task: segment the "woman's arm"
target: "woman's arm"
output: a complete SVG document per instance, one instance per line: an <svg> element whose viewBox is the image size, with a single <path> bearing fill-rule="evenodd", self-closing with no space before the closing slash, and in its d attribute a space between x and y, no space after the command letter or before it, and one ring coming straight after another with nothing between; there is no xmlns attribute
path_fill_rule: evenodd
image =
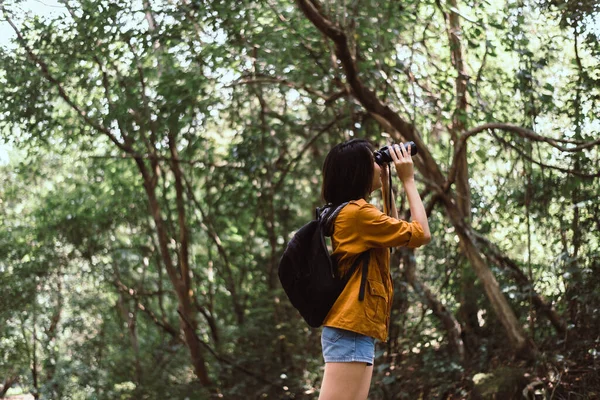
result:
<svg viewBox="0 0 600 400"><path fill-rule="evenodd" d="M388 147L394 163L398 177L402 181L407 197L411 212L412 219L420 224L423 229L425 239L429 242L431 238L426 211L415 184L413 163L410 151L410 144L406 150L403 146L396 145ZM392 209L395 209L395 205L392 201ZM396 217L397 219L397 210Z"/></svg>
<svg viewBox="0 0 600 400"><path fill-rule="evenodd" d="M411 212L411 216L413 220L419 222L423 229L424 237L428 243L431 238L430 230L429 229L427 215L424 206L417 189L413 177L413 179L403 181L404 188L407 195L408 200Z"/></svg>

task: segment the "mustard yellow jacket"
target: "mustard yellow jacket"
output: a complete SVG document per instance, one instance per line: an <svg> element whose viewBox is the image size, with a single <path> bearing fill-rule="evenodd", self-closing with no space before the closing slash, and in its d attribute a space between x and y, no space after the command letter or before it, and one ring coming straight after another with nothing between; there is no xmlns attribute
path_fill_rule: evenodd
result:
<svg viewBox="0 0 600 400"><path fill-rule="evenodd" d="M342 273L348 270L354 261L362 253L370 249L370 259L364 300L359 302L358 297L361 282L362 266L359 266L348 282L345 288L326 317L323 325L352 331L387 342L393 292L393 286L390 274L390 259L389 248L401 246L416 248L426 243L422 226L416 221L410 222L399 220L388 216L369 203L362 199L350 203L342 209L335 221L332 243L333 249L332 257L337 260L338 267Z"/></svg>

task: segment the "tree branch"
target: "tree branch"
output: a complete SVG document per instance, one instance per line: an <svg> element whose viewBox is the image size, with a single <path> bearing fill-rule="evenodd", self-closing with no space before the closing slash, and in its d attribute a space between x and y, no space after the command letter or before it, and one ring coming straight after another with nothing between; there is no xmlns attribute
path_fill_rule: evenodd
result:
<svg viewBox="0 0 600 400"><path fill-rule="evenodd" d="M289 25L290 29L296 36L299 42L302 46L308 53L314 61L316 65L320 68L322 72L326 74L327 72L320 59L319 55L310 45L305 43L304 38L292 25L289 19L286 19L282 14L278 12L276 8L271 1L267 0L268 6L281 22Z"/></svg>
<svg viewBox="0 0 600 400"><path fill-rule="evenodd" d="M333 126L338 122L344 118L338 114L333 120L319 130L303 147L298 153L286 166L283 170L277 182L274 186L274 190L277 192L283 183L284 179L287 175L302 157L303 155L310 147L321 135L329 130ZM277 164L279 159L274 163Z"/></svg>
<svg viewBox="0 0 600 400"><path fill-rule="evenodd" d="M558 333L564 334L566 331L566 323L558 314L552 305L542 296L535 292L533 287L533 283L519 267L517 263L501 251L498 246L493 243L484 236L471 228L471 233L475 238L479 242L486 246L489 251L484 253L486 257L490 258L499 265L507 269L524 291L529 292L535 308L548 318Z"/></svg>
<svg viewBox="0 0 600 400"><path fill-rule="evenodd" d="M348 39L344 32L338 28L326 17L320 13L316 0L295 0L305 15L317 28L335 43L335 53L343 68L352 93L361 104L384 128L394 135L395 140L404 139L415 141L420 150L421 157L414 160L415 164L422 174L435 181L441 182L445 180L439 167L426 147L419 134L413 125L403 119L387 105L381 102L375 93L364 85L359 76L358 68L349 46Z"/></svg>
<svg viewBox="0 0 600 400"><path fill-rule="evenodd" d="M181 253L179 259L180 273L184 284L191 298L191 272L189 264L189 238L190 234L187 227L186 214L186 209L184 199L184 186L183 181L185 177L178 161L178 155L176 139L176 127L174 126L169 128L168 137L168 145L172 160L170 165L175 179L176 199L177 218L179 229L179 242Z"/></svg>
<svg viewBox="0 0 600 400"><path fill-rule="evenodd" d="M220 362L225 363L229 365L233 368L246 374L254 378L259 381L271 386L275 387L281 391L281 386L274 383L270 381L243 367L236 364L224 357L219 354L206 343L200 339L194 329L193 333L200 344L206 349ZM178 312L183 321L188 325L191 330L193 327L184 314L178 310Z"/></svg>
<svg viewBox="0 0 600 400"><path fill-rule="evenodd" d="M404 267L402 272L406 280L421 299L422 303L428 306L443 325L447 333L448 342L452 352L458 357L461 363L465 358L464 345L461 335L461 326L453 315L427 286L418 279L416 272L416 260L414 254L414 249L401 248L396 257L402 260ZM400 260L396 259L396 263Z"/></svg>
<svg viewBox="0 0 600 400"><path fill-rule="evenodd" d="M121 293L126 294L135 300L137 308L144 312L153 322L153 323L161 328L170 335L179 340L181 340L180 333L177 329L172 326L165 321L161 322L157 316L146 306L141 303L138 296L138 292L134 289L128 287L124 284L118 279L112 281L113 284Z"/></svg>
<svg viewBox="0 0 600 400"><path fill-rule="evenodd" d="M58 91L60 96L79 116L87 124L98 131L107 135L112 142L123 151L128 153L132 152L131 147L119 141L117 137L106 127L90 118L70 97L66 92L62 85L50 72L47 64L37 56L29 46L19 30L8 15L6 9L0 3L0 9L6 16L6 20L12 28L16 34L18 41L25 50L31 61L38 66L43 77L49 82L55 86Z"/></svg>
<svg viewBox="0 0 600 400"><path fill-rule="evenodd" d="M195 195L191 184L184 174L183 179L188 197L192 201L196 208L200 213L200 226L206 230L210 238L216 246L219 254L223 262L225 271L225 286L231 295L234 309L238 318L243 318L243 305L237 290L233 274L227 252L223 245L221 240L215 228L200 204Z"/></svg>
<svg viewBox="0 0 600 400"><path fill-rule="evenodd" d="M593 174L588 174L580 172L575 169L571 169L554 166L537 161L513 144L505 140L494 133L492 133L492 136L501 143L508 147L509 147L516 151L520 156L529 161L539 166L560 171L569 174L575 175L584 178L593 178L600 177L600 172Z"/></svg>
<svg viewBox="0 0 600 400"><path fill-rule="evenodd" d="M326 103L330 103L347 94L348 94L346 90L342 90L332 94L326 94L302 84L297 84L280 77L261 77L257 78L253 78L241 79L227 86L228 88L240 85L265 84L275 83L295 89L303 90L310 94L325 100Z"/></svg>
<svg viewBox="0 0 600 400"><path fill-rule="evenodd" d="M448 179L443 187L446 192L456 179L457 169L457 160L456 155L459 154L469 138L487 130L502 130L516 134L521 137L534 141L547 143L559 150L565 152L576 152L599 145L600 145L600 139L589 142L578 141L565 139L555 139L542 136L529 129L519 126L507 123L487 123L471 129L463 133L459 138L455 148L453 161L448 174ZM521 152L514 146L492 133L494 137L504 144L513 148L520 154L538 165L584 177L590 178L600 176L600 173L589 175L580 173L576 171L547 165L533 160L527 155ZM558 143L577 144L577 146L569 148L562 146Z"/></svg>

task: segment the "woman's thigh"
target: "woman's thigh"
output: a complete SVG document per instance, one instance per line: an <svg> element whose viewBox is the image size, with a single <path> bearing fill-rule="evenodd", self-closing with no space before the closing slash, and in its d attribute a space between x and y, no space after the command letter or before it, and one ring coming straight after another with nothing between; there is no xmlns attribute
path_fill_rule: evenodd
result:
<svg viewBox="0 0 600 400"><path fill-rule="evenodd" d="M325 364L325 370L319 400L366 400L368 395L373 369L372 365L368 366L365 362L331 362Z"/></svg>

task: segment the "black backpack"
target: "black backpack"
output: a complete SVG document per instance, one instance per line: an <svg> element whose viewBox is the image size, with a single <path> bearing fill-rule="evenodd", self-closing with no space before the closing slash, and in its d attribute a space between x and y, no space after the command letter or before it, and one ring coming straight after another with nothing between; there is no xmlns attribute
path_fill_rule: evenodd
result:
<svg viewBox="0 0 600 400"><path fill-rule="evenodd" d="M333 232L333 224L338 214L348 202L335 207L329 204L321 208L316 209L315 219L302 227L291 239L279 262L278 273L281 284L292 304L311 327L320 327L328 313L362 260L363 266L359 296L359 300L363 301L370 254L368 250L358 256L351 267L344 276L339 276L336 263L330 256L325 240L325 236L331 236Z"/></svg>

